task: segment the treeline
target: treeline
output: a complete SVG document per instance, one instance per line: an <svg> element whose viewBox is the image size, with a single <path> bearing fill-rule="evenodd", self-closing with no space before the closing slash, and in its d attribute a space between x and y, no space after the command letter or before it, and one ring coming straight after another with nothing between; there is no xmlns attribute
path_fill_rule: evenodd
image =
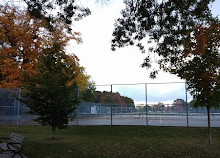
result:
<svg viewBox="0 0 220 158"><path fill-rule="evenodd" d="M120 95L118 92L116 93L113 92L113 93L105 91L101 92L102 91L96 91L94 87L90 87L85 91L82 93L81 93L80 97L81 101L90 102L99 103L105 105L110 105L108 104L112 103L114 107L135 107L134 102L131 98L124 96Z"/></svg>

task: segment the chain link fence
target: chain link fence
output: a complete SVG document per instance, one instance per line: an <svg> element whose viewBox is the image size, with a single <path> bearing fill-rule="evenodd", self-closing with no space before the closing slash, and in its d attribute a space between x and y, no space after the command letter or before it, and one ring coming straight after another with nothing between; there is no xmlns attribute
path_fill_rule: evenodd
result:
<svg viewBox="0 0 220 158"><path fill-rule="evenodd" d="M77 109L74 113L75 119L69 121L69 125L139 125L162 126L184 126L203 127L207 127L207 111L205 107L200 107L196 108L187 101L190 97L186 90L185 83L155 83L149 84L115 85L105 85L95 86L97 91L107 94L106 92L112 96L103 98L95 102L86 102L84 101L79 104ZM20 97L21 93L20 89L0 89L0 125L40 125L32 120L38 116L28 114L29 108L17 100L16 97ZM211 108L210 112L211 114L211 127L220 127L220 109L216 108ZM118 99L117 96L125 96L134 100L134 103L128 103L119 101L115 102ZM180 91L169 91L171 86L176 87ZM161 89L158 92L157 89ZM166 92L160 92L164 90Z"/></svg>
<svg viewBox="0 0 220 158"><path fill-rule="evenodd" d="M91 103L85 102L80 104L76 112L76 116L75 120L70 122L70 125L140 125L163 126L182 126L203 127L207 127L207 111L205 107L194 108L191 104L186 104L182 107L176 107L172 104L168 104L163 107L153 107L156 105L154 104L146 106L142 105L134 107L114 107L110 105L103 105L96 103ZM211 127L220 127L220 109L211 108ZM188 108L188 110L185 109Z"/></svg>

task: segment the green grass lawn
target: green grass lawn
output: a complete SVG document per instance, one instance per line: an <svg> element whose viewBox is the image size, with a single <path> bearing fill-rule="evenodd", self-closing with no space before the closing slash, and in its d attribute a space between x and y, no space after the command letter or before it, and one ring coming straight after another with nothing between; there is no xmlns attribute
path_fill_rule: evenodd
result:
<svg viewBox="0 0 220 158"><path fill-rule="evenodd" d="M8 136L13 131L26 136L24 144L24 149L23 153L30 158L105 158L103 157L112 158L143 158L158 157L177 158L181 157L188 158L216 158L220 157L220 128L212 128L213 140L213 145L207 145L208 142L207 129L205 128L169 127L158 127L136 126L71 126L66 129L61 130L57 130L55 140L50 140L50 127L34 126L0 126L0 137Z"/></svg>

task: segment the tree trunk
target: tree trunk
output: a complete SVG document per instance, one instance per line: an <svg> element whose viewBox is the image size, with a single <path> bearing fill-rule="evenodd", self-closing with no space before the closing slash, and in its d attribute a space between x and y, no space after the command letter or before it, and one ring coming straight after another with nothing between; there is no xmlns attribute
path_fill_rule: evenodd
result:
<svg viewBox="0 0 220 158"><path fill-rule="evenodd" d="M212 143L211 134L210 119L210 106L208 105L205 107L207 108L208 122L208 135L209 139L208 142L209 140L209 145L213 144Z"/></svg>
<svg viewBox="0 0 220 158"><path fill-rule="evenodd" d="M51 131L51 138L54 139L55 137L55 133L56 127L54 126L52 126Z"/></svg>

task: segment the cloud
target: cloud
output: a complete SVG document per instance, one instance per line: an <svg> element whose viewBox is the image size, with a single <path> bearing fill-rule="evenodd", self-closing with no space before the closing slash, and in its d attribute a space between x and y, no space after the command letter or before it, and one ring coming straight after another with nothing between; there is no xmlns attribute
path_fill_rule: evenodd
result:
<svg viewBox="0 0 220 158"><path fill-rule="evenodd" d="M131 98L137 103L137 102L142 103L146 103L146 94L147 96L147 102L150 103L156 103L160 102L167 103L171 104L174 100L179 99L181 99L186 100L185 83L169 83L165 84L147 84L147 90L146 92L145 84L124 85L113 85L113 91L115 92L119 92L121 95L130 97ZM188 101L192 99L192 96L189 95L189 93L187 93Z"/></svg>

